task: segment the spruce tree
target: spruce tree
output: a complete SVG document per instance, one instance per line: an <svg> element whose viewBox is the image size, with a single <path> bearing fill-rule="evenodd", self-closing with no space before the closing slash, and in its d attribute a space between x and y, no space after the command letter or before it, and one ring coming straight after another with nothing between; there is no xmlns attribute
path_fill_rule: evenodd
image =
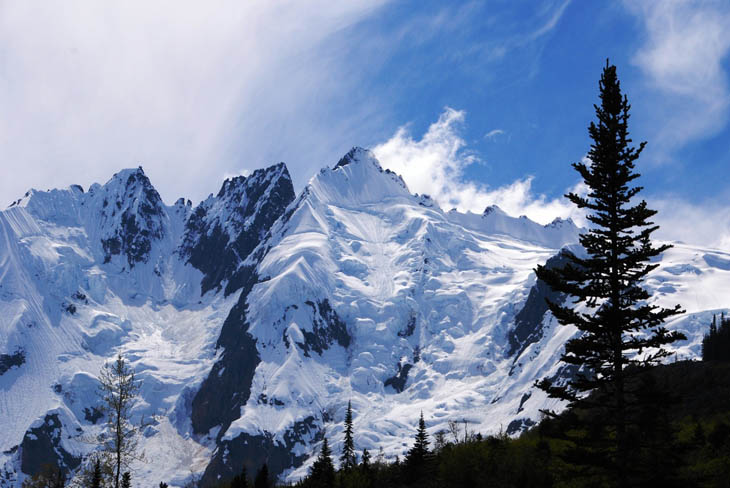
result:
<svg viewBox="0 0 730 488"><path fill-rule="evenodd" d="M241 473L235 476L231 482L231 488L248 488L248 482L247 471L245 466L243 466Z"/></svg>
<svg viewBox="0 0 730 488"><path fill-rule="evenodd" d="M414 444L408 455L408 460L420 463L428 457L429 453L429 443L423 412L421 412L417 431Z"/></svg>
<svg viewBox="0 0 730 488"><path fill-rule="evenodd" d="M265 462L258 471L254 481L254 488L269 488L270 484L268 467Z"/></svg>
<svg viewBox="0 0 730 488"><path fill-rule="evenodd" d="M371 456L368 450L364 449L362 454L361 465L365 471L370 469L371 461Z"/></svg>
<svg viewBox="0 0 730 488"><path fill-rule="evenodd" d="M625 485L630 440L627 434L630 410L635 397L627 388L627 380L644 368L658 362L669 354L662 346L684 338L682 334L668 331L662 324L666 319L682 312L679 305L669 309L648 304L650 296L642 286L645 276L659 265L650 261L672 246L666 245L653 246L650 236L659 227L650 220L657 212L648 208L645 201L635 202L642 187L631 184L640 175L634 171L636 161L645 146L643 141L637 148L632 146L628 128L630 106L626 96L622 95L615 67L607 62L599 82L600 104L595 106L596 122L590 122L589 133L592 140L587 163L581 162L572 164L590 190L586 197L571 192L566 197L580 209L586 209L590 228L579 237L587 257L568 254L569 262L562 268L537 267L536 275L554 290L572 297L574 302L565 305L548 300L550 310L560 324L576 327L581 333L567 342L561 360L577 369L577 373L561 385L545 378L537 385L551 397L566 401L571 408L591 409L610 430L604 440L612 447L596 457L609 459L613 479L620 485Z"/></svg>
<svg viewBox="0 0 730 488"><path fill-rule="evenodd" d="M130 472L127 471L123 473L121 483L121 487L124 488L131 488L131 476Z"/></svg>
<svg viewBox="0 0 730 488"><path fill-rule="evenodd" d="M312 486L324 488L330 488L334 487L335 481L335 472L333 463L331 457L331 450L329 446L327 437L325 437L318 457L313 464L310 470L309 480Z"/></svg>
<svg viewBox="0 0 730 488"><path fill-rule="evenodd" d="M101 462L98 457L95 459L93 471L91 479L90 488L102 488L102 475Z"/></svg>
<svg viewBox="0 0 730 488"><path fill-rule="evenodd" d="M709 333L704 336L702 343L702 357L703 361L730 361L730 321L725 318L723 313L720 319L719 327L715 314L710 325Z"/></svg>
<svg viewBox="0 0 730 488"><path fill-rule="evenodd" d="M345 434L342 453L340 460L340 468L348 471L357 465L353 436L353 417L352 412L351 403L349 400L345 418Z"/></svg>
<svg viewBox="0 0 730 488"><path fill-rule="evenodd" d="M415 437L413 447L409 450L405 460L405 467L408 480L412 482L428 475L430 470L431 453L429 450L429 442L423 412L421 412L417 431Z"/></svg>

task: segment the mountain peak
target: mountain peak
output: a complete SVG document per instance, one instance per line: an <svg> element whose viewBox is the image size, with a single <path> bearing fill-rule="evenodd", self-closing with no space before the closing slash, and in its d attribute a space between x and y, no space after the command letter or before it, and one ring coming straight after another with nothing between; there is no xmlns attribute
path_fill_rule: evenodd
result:
<svg viewBox="0 0 730 488"><path fill-rule="evenodd" d="M334 167L335 170L343 167L354 162L362 162L367 161L373 163L380 169L380 165L375 156L370 150L358 146L354 146L347 154L342 157Z"/></svg>
<svg viewBox="0 0 730 488"><path fill-rule="evenodd" d="M202 292L221 287L222 282L228 280L263 238L269 229L295 197L290 175L285 163L279 163L263 169L258 169L247 176L236 176L225 180L216 197L211 196L195 208L186 224L182 242L178 252L193 266L205 274L201 287Z"/></svg>
<svg viewBox="0 0 730 488"><path fill-rule="evenodd" d="M383 169L374 154L369 150L358 147L354 147L331 168L325 168L312 178L309 183L307 193L311 194L323 202L347 206L379 202L392 197L412 196L405 183L399 175L387 169Z"/></svg>
<svg viewBox="0 0 730 488"><path fill-rule="evenodd" d="M161 239L164 234L165 219L166 215L161 197L145 174L141 166L134 168L124 169L113 175L111 179L94 194L101 198L101 226L100 233L105 263L110 261L114 255L125 254L130 268L140 262L147 262L154 241Z"/></svg>
<svg viewBox="0 0 730 488"><path fill-rule="evenodd" d="M486 207L482 214L482 218L493 214L496 215L506 215L506 214L498 205L494 204L493 204Z"/></svg>

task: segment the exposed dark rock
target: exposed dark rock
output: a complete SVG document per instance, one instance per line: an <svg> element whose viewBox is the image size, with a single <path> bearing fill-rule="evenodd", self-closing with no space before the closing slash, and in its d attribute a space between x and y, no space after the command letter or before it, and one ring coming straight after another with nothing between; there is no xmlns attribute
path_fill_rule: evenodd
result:
<svg viewBox="0 0 730 488"><path fill-rule="evenodd" d="M108 195L105 199L105 204L102 210L102 221L106 223L110 221L115 222L117 211L121 212L120 222L111 231L111 235L100 240L105 255L104 262L108 263L114 255L126 255L129 266L133 268L138 262L147 262L153 241L161 239L164 232L163 225L164 210L161 198L141 168L131 172L124 183L124 188L121 194ZM107 197L115 198L115 208L109 213ZM121 178L117 174L114 178Z"/></svg>
<svg viewBox="0 0 730 488"><path fill-rule="evenodd" d="M534 421L528 418L523 418L519 419L516 419L510 422L507 428L506 433L508 435L513 435L519 433L528 429L536 424Z"/></svg>
<svg viewBox="0 0 730 488"><path fill-rule="evenodd" d="M532 392L527 391L529 392L523 394L521 398L519 406L517 412L518 414L522 412L524 409L523 407L527 400L531 397L532 393Z"/></svg>
<svg viewBox="0 0 730 488"><path fill-rule="evenodd" d="M25 363L25 351L19 347L13 354L0 354L0 376L6 372L13 367L19 367Z"/></svg>
<svg viewBox="0 0 730 488"><path fill-rule="evenodd" d="M320 355L333 344L336 342L341 346L345 348L349 347L351 338L345 324L331 307L327 298L316 303L309 301L304 302L312 308L312 317L313 331L302 330L304 338L304 343L298 343L304 352L305 356L309 356L310 351L316 352Z"/></svg>
<svg viewBox="0 0 730 488"><path fill-rule="evenodd" d="M178 251L193 266L205 274L200 286L203 294L212 289L219 289L223 281L232 279L239 267L267 235L272 225L284 212L295 196L290 176L283 162L265 169L257 170L248 177L241 176L226 180L215 198L210 198L198 206L188 219L182 243ZM239 288L226 286L226 295ZM242 282L240 277L235 284Z"/></svg>
<svg viewBox="0 0 730 488"><path fill-rule="evenodd" d="M33 475L39 472L44 467L49 465L67 472L72 470L79 466L82 458L74 456L65 450L61 445L62 425L57 414L45 415L43 424L37 427L30 428L26 433L20 446L21 471L28 475Z"/></svg>
<svg viewBox="0 0 730 488"><path fill-rule="evenodd" d="M564 295L554 291L542 280L538 280L533 286L523 307L515 317L515 326L508 333L509 346L506 355L518 357L531 344L539 341L543 336L542 323L544 316L548 311L546 299L556 302L561 303L566 299ZM563 267L569 260L568 255L569 251L564 250L549 259L545 266L550 269Z"/></svg>
<svg viewBox="0 0 730 488"><path fill-rule="evenodd" d="M416 323L416 318L415 314L411 314L404 330L398 331L397 335L400 337L409 337L414 334Z"/></svg>
<svg viewBox="0 0 730 488"><path fill-rule="evenodd" d="M104 416L103 412L98 408L94 406L90 407L92 408L86 407L84 409L84 416L85 420L93 424L96 424L98 420Z"/></svg>
<svg viewBox="0 0 730 488"><path fill-rule="evenodd" d="M215 364L193 399L191 417L194 433L205 434L214 426L220 425L223 433L232 422L240 416L240 408L248 401L255 370L261 361L256 346L256 340L248 333L249 324L246 316L248 308L246 301L251 289L257 281L257 275L252 271L248 276L248 280L242 284L243 289L238 301L231 310L223 325L216 345L217 349L223 348L222 357Z"/></svg>
<svg viewBox="0 0 730 488"><path fill-rule="evenodd" d="M322 437L314 418L310 416L302 421L297 422L283 434L283 443L273 439L272 435L268 433L260 435L241 434L233 439L221 442L205 472L199 486L213 486L229 480L241 471L241 467L245 466L248 473L256 473L263 463L267 463L271 476L276 477L288 468L299 466L307 458L307 454L298 455L292 454L295 445L313 437L316 441Z"/></svg>
<svg viewBox="0 0 730 488"><path fill-rule="evenodd" d="M398 393L402 392L405 388L409 371L410 371L413 365L408 363L404 364L398 363L398 370L397 374L393 377L387 379L384 384L386 386L390 386Z"/></svg>

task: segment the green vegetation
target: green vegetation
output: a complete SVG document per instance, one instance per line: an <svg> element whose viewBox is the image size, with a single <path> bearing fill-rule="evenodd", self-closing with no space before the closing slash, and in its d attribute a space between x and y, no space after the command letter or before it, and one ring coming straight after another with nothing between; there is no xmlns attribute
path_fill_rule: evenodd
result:
<svg viewBox="0 0 730 488"><path fill-rule="evenodd" d="M630 104L621 91L615 67L607 62L600 80L600 104L595 106L596 122L591 122L588 131L593 142L588 153L588 164L581 162L573 164L588 189L587 196L569 193L566 197L580 209L585 209L590 226L578 239L587 257L568 253L568 263L563 267L537 266L536 275L553 289L572 298L566 305L548 300L549 309L561 325L573 326L581 332L566 343L561 361L575 368L576 373L563 384L545 378L536 385L551 397L565 401L577 414L562 418L562 437L576 447L571 450L571 464L584 466L573 475L593 482L612 479L611 486L631 486L641 470L651 469L641 451L646 429L654 429L649 424L661 416L666 400L662 391L632 380L646 368L659 362L670 354L663 346L685 338L681 333L669 331L661 325L668 318L682 312L680 305L667 309L647 304L650 295L642 286L643 279L659 265L650 261L672 246L653 246L650 236L658 227L650 221L657 211L648 209L645 201L635 201L642 188L631 183L640 176L633 169L646 143L632 148L628 128ZM657 441L657 448L665 444Z"/></svg>

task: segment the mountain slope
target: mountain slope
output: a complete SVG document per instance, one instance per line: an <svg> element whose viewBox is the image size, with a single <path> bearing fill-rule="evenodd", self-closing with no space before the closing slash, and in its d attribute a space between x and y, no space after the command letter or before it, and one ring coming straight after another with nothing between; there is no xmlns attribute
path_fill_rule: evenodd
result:
<svg viewBox="0 0 730 488"><path fill-rule="evenodd" d="M143 382L142 400L134 412L135 417L155 418L141 445L146 449L169 453L160 466L143 466L140 470L154 476L187 478L191 465L196 471L207 466L210 448L188 436L190 397L209 370L215 355L213 348L223 322L238 297L202 292L208 276L184 261L187 225L194 211L182 199L173 206L165 206L140 168L117 173L104 185L94 185L85 193L78 185L66 190L32 191L0 215L0 353L22 354L22 362L4 370L0 376L1 462L5 464L6 477L3 482L35 472L45 461L73 469L93 446L89 441L101 427L95 377L104 361L120 351L131 362ZM295 196L286 167L279 165L255 173L250 179L226 180L220 196L207 199L206 215L212 220L231 221L225 214L225 205L215 205L222 199L237 209L242 201L256 201L243 226L224 229L225 241L236 243L249 238L259 240ZM226 260L204 270L225 280Z"/></svg>
<svg viewBox="0 0 730 488"><path fill-rule="evenodd" d="M220 191L194 208L183 200L166 207L140 170L126 170L85 193L79 188L31 193L0 215L0 314L0 364L8 365L0 376L0 420L3 431L0 462L9 471L31 473L27 452L43 452L70 467L93 447L82 440L102 428L94 393L99 366L117 352L124 353L145 383L136 417L155 415L141 445L156 462L136 465L136 480L179 485L200 474L204 483L225 479L246 463L251 473L266 461L272 472L294 480L304 473L325 431L338 453L345 407L350 399L355 413L355 442L358 450L383 448L389 458L406 452L421 410L431 434L448 427L449 420L465 421L471 431L516 433L538 420L540 408L559 407L532 386L542 376L573 374L557 362L564 343L576 331L556 325L543 303L550 291L533 276L537 263L561 264L560 250L575 252L579 230L572 222L557 220L546 227L491 207L481 215L444 212L427 196L412 195L400 177L382 168L370 152L356 147L331 168L321 170L296 198L284 164L226 181ZM711 315L729 304L717 291L730 284L730 253L680 245L669 251L646 282L658 304L681 303L689 312L670 323L690 338L676 348L683 357L696 357L702 332ZM33 398L31 409L16 399Z"/></svg>

